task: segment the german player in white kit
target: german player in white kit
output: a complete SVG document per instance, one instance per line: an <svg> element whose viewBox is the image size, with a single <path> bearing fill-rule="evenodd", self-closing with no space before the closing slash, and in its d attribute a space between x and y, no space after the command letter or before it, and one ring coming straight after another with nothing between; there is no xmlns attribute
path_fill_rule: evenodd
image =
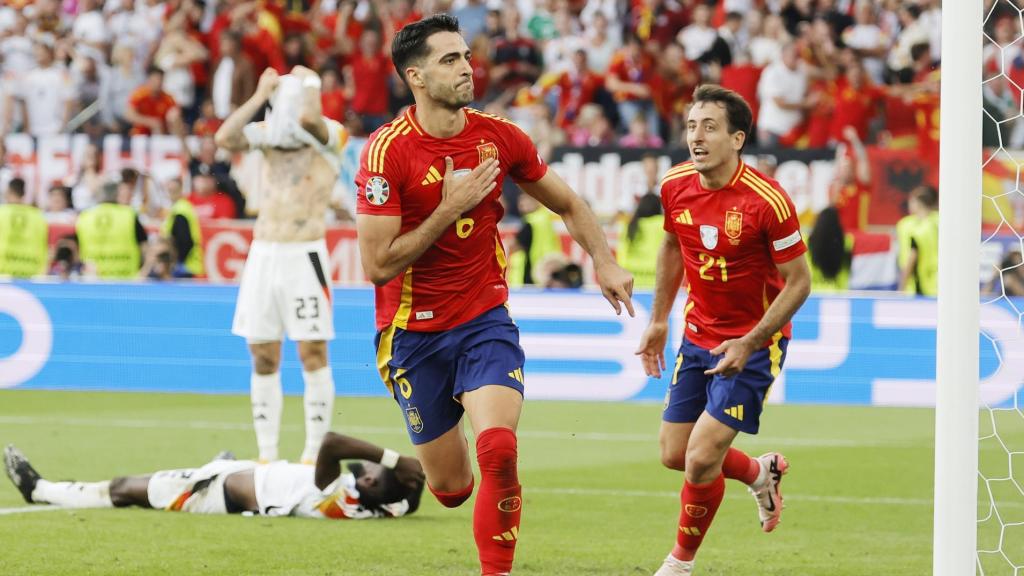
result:
<svg viewBox="0 0 1024 576"><path fill-rule="evenodd" d="M418 460L352 437L328 432L321 446L315 466L277 461L267 464L236 460L227 452L198 468L159 471L148 475L115 478L101 482L49 481L41 477L25 456L11 444L4 451L4 467L8 476L28 503L51 504L72 508L102 508L135 506L200 514L254 513L264 516L284 516L341 519L360 519L403 516L413 513L418 508L425 481L422 467ZM342 472L342 460L350 460L347 472Z"/></svg>
<svg viewBox="0 0 1024 576"><path fill-rule="evenodd" d="M262 180L265 190L240 286L232 332L247 339L252 358L251 399L260 461L278 460L278 443L283 399L280 374L281 342L284 335L296 342L303 366L306 442L300 461L312 464L324 435L330 429L335 392L334 383L327 360L327 341L334 339L329 263L325 240L326 217L331 193L340 171L341 154L349 136L341 124L321 116L320 79L314 71L297 65L286 77L269 68L261 76L255 94L227 118L215 136L218 146L235 152L257 150L264 154ZM248 122L268 101L272 108L264 122Z"/></svg>

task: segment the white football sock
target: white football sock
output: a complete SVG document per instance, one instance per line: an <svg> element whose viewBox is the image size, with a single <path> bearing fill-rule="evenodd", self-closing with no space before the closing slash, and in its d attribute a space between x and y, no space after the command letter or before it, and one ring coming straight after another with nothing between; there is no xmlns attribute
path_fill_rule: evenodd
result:
<svg viewBox="0 0 1024 576"><path fill-rule="evenodd" d="M335 387L331 370L329 365L311 372L304 371L303 376L305 384L304 395L304 402L306 433L305 447L301 459L305 463L315 463L321 443L326 433L330 430L335 396Z"/></svg>
<svg viewBox="0 0 1024 576"><path fill-rule="evenodd" d="M110 481L86 483L80 482L52 482L40 479L32 493L33 502L48 503L60 506L78 508L109 508L113 507L109 492Z"/></svg>
<svg viewBox="0 0 1024 576"><path fill-rule="evenodd" d="M268 462L278 460L278 447L283 401L280 372L266 375L253 373L251 377L251 398L253 417L253 423L259 451L259 460Z"/></svg>

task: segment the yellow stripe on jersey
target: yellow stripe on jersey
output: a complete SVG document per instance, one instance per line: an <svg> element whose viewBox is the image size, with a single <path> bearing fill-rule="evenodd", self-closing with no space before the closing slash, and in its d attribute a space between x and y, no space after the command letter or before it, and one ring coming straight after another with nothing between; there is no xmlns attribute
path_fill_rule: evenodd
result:
<svg viewBox="0 0 1024 576"><path fill-rule="evenodd" d="M507 267L507 260L505 252L502 244L500 240L500 235L496 234L495 254L498 264L503 276Z"/></svg>
<svg viewBox="0 0 1024 576"><path fill-rule="evenodd" d="M477 115L483 117L503 122L508 124L515 125L515 123L508 119L502 117L487 113L471 108L465 108L465 111L468 113Z"/></svg>
<svg viewBox="0 0 1024 576"><path fill-rule="evenodd" d="M680 178L691 176L697 173L695 171L683 171L670 175L668 174L662 179L660 184L663 185L668 182Z"/></svg>
<svg viewBox="0 0 1024 576"><path fill-rule="evenodd" d="M406 110L404 115L405 119L407 119L409 123L416 131L418 135L422 136L423 133L418 126L413 117L411 113L411 108Z"/></svg>
<svg viewBox="0 0 1024 576"><path fill-rule="evenodd" d="M777 378L781 371L782 357L782 350L779 342L783 336L781 330L773 335L769 349L770 373L773 379L765 394L763 403L767 403L769 397L776 378Z"/></svg>
<svg viewBox="0 0 1024 576"><path fill-rule="evenodd" d="M682 164L675 166L671 168L666 172L665 177L684 171L696 172L695 166L691 162L687 162Z"/></svg>
<svg viewBox="0 0 1024 576"><path fill-rule="evenodd" d="M770 198L772 205L778 209L784 217L789 217L790 213L788 206L781 194L765 181L752 173L748 172L742 178L743 182L761 192L766 199Z"/></svg>
<svg viewBox="0 0 1024 576"><path fill-rule="evenodd" d="M383 173L385 153L393 140L400 135L407 133L410 128L404 119L397 122L393 125L386 138L377 137L381 142L376 147L370 160L369 166L371 172Z"/></svg>
<svg viewBox="0 0 1024 576"><path fill-rule="evenodd" d="M392 396L394 396L394 392L390 377L390 372L389 363L393 356L393 340L396 327L393 323L385 328L381 335L378 345L376 360L378 371L383 382Z"/></svg>
<svg viewBox="0 0 1024 576"><path fill-rule="evenodd" d="M413 269L411 265L406 271L403 280L399 306L394 317L392 324L403 329L407 328L409 318L411 314L412 295L413 287Z"/></svg>
<svg viewBox="0 0 1024 576"><path fill-rule="evenodd" d="M777 200L787 219L791 214L788 204L784 195L764 179L749 171L746 176L756 183L760 185L766 192Z"/></svg>
<svg viewBox="0 0 1024 576"><path fill-rule="evenodd" d="M401 126L397 128L391 133L386 141L382 145L379 151L378 170L382 174L384 170L384 164L386 153L392 142L394 140L399 136L405 136L413 129L403 119Z"/></svg>
<svg viewBox="0 0 1024 576"><path fill-rule="evenodd" d="M747 173L740 179L750 187L767 202L771 205L777 216L780 222L784 222L791 214L788 206L786 202L776 190L762 180L754 178L752 173Z"/></svg>
<svg viewBox="0 0 1024 576"><path fill-rule="evenodd" d="M678 353L671 381L671 385L676 385L678 381L678 375L683 365L684 359L682 353Z"/></svg>
<svg viewBox="0 0 1024 576"><path fill-rule="evenodd" d="M786 218L785 214L779 206L776 199L773 197L768 195L762 188L750 181L745 177L741 180L748 185L751 189L765 200L772 208L780 222L784 222Z"/></svg>
<svg viewBox="0 0 1024 576"><path fill-rule="evenodd" d="M394 130L395 126L393 123L392 125L380 131L369 146L369 150L367 154L367 169L373 171L378 150L383 142L390 134Z"/></svg>
<svg viewBox="0 0 1024 576"><path fill-rule="evenodd" d="M781 347L779 343L783 335L780 330L773 335L771 343L769 347L770 371L773 379L777 377L781 371L782 351Z"/></svg>
<svg viewBox="0 0 1024 576"><path fill-rule="evenodd" d="M394 395L393 386L391 379L389 363L393 356L393 341L396 328L406 329L411 312L413 280L413 270L411 266L406 271L403 280L399 306L391 324L382 332L378 347L376 359L377 367L382 380L388 389L390 394Z"/></svg>
<svg viewBox="0 0 1024 576"><path fill-rule="evenodd" d="M742 160L739 161L739 166L737 170L736 174L732 180L729 184L730 187L734 186L736 183L745 172L746 171L746 167Z"/></svg>

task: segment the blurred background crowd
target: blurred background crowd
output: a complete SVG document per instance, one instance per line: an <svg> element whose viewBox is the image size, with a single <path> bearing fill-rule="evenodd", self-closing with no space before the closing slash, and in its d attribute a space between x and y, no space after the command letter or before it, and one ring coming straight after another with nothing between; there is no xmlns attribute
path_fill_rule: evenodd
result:
<svg viewBox="0 0 1024 576"><path fill-rule="evenodd" d="M189 251L201 248L201 222L251 217L259 210L246 191L245 164L217 149L212 136L225 118L254 92L256 77L269 66L284 74L297 64L321 73L323 114L344 123L355 136L368 135L412 102L390 63L389 44L397 29L424 16L445 10L458 17L472 52L477 108L512 119L531 136L546 159L560 146L660 150L683 143L681 129L692 92L699 83L717 83L741 93L754 107L756 125L747 139L750 150L835 149L835 172L826 213L805 230L822 288L843 289L851 253L849 234L866 227L862 200L871 178L864 146L911 149L932 166L938 166L940 0L8 0L0 10L0 135L25 133L37 138L69 133L85 134L91 142L67 179L47 183L34 200L47 222L76 222L76 215L102 204L127 205L135 209L142 273L159 277L202 275L202 266L186 266ZM1016 77L1024 78L1024 55L1012 45L1022 34L1017 10L997 5L987 27L985 95L988 145L1024 146L1024 123L1015 123L1022 100ZM549 214L511 193L506 200L511 225L518 231L511 240L513 282L575 287L585 279L580 266L566 260ZM659 168L652 156L643 160L649 183L647 193L628 198L607 225L638 278L652 270L661 208L657 201ZM915 219L892 230L900 249L900 286L925 295L930 282L931 236L937 237L937 190L925 186L911 194L906 214ZM182 140L181 174L158 178L139 167L104 170L102 140L107 135L172 135ZM18 204L19 181L0 140L0 187L8 204ZM53 257L82 238L68 237L50 245L50 263L69 268ZM351 210L340 203L332 219L351 220ZM771 161L757 166L772 175ZM148 243L146 229L159 232Z"/></svg>

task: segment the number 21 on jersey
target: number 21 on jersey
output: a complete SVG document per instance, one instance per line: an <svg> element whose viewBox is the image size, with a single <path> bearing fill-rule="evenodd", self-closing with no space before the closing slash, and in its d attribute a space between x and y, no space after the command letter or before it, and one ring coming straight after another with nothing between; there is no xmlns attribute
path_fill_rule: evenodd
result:
<svg viewBox="0 0 1024 576"><path fill-rule="evenodd" d="M697 256L701 262L699 273L701 279L714 282L715 278L712 274L716 265L720 271L720 278L722 282L728 282L727 263L725 257L718 257L702 252Z"/></svg>

